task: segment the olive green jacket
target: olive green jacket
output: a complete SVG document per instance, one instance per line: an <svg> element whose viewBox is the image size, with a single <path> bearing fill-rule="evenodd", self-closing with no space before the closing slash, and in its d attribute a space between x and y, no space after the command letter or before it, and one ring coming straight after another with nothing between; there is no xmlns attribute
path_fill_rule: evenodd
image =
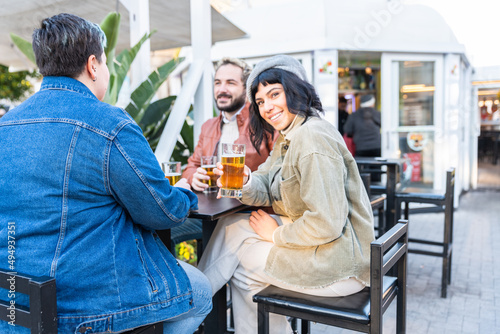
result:
<svg viewBox="0 0 500 334"><path fill-rule="evenodd" d="M249 184L244 189L241 201L246 204L258 206L272 206L276 214L288 216L294 223L281 226L273 233L274 245L267 259L266 272L273 277L286 283L300 287L324 287L345 278L354 277L369 286L370 244L374 239L372 209L355 161L348 150L342 137L332 124L318 117L311 117L305 122L303 117L299 116L285 136L280 135L269 158L252 174Z"/></svg>

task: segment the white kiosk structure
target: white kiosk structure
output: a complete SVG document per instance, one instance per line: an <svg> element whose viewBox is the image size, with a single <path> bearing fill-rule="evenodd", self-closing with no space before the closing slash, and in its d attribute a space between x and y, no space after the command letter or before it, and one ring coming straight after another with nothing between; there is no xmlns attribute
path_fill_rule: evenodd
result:
<svg viewBox="0 0 500 334"><path fill-rule="evenodd" d="M456 167L457 173L455 189L457 195L475 185L477 177L477 141L479 122L472 99L471 77L472 68L465 54L465 47L458 43L453 33L442 17L430 7L419 5L405 5L398 1L376 0L338 1L320 0L304 0L230 11L222 13L230 20L248 34L249 38L217 43L212 48L212 59L216 60L224 56L240 57L252 64L275 54L289 54L299 59L305 67L309 78L316 88L325 107L327 119L337 125L337 100L339 95L345 96L352 101L352 109L356 110L356 101L360 95L368 93L374 94L382 114L382 156L390 158L406 158L413 171L408 176L414 185L425 187L443 188L445 183L445 170L451 166Z"/></svg>

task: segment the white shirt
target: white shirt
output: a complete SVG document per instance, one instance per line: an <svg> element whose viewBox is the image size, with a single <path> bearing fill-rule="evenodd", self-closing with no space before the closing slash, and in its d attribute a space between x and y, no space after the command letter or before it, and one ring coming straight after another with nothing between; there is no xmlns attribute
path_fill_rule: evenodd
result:
<svg viewBox="0 0 500 334"><path fill-rule="evenodd" d="M234 143L239 137L239 132L238 125L236 120L236 116L241 113L244 106L234 114L230 119L226 118L226 113L222 111L222 120L223 120L221 132L221 137L219 143L218 152L217 154L220 161L222 147L222 143Z"/></svg>

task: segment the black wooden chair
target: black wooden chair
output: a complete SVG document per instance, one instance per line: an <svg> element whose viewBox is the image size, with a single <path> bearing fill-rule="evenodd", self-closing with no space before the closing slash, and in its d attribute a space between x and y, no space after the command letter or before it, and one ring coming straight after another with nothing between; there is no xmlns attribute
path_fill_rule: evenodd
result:
<svg viewBox="0 0 500 334"><path fill-rule="evenodd" d="M0 300L0 320L13 323L17 326L25 327L30 329L32 334L36 333L41 334L52 334L57 333L57 312L55 279L47 276L37 277L2 269L0 269L0 288L7 290L6 297L11 298L10 294L18 295L22 293L29 296L29 308L15 303L11 304L14 299L4 300Z"/></svg>
<svg viewBox="0 0 500 334"><path fill-rule="evenodd" d="M317 297L281 289L274 286L269 286L254 296L252 300L258 304L258 316L259 334L269 334L269 313L274 313L301 319L301 333L306 334L310 332L309 322L311 321L352 330L369 333L382 333L383 315L393 300L397 297L397 333L405 333L406 327L406 279L407 257L407 221L400 220L397 224L386 233L371 244L371 264L370 268L371 276L371 286L364 289L360 292L346 297ZM392 268L397 268L397 276L395 277L385 275Z"/></svg>
<svg viewBox="0 0 500 334"><path fill-rule="evenodd" d="M373 179L370 180L370 195L380 195L382 194L386 196L385 203L383 226L378 226L377 229L378 235L382 235L389 229L397 223L395 203L396 205L395 197L396 191L404 181L401 172L401 159L370 158L364 158L358 157L356 160L360 174L368 173L372 175L379 174L381 181L379 182L373 182Z"/></svg>
<svg viewBox="0 0 500 334"><path fill-rule="evenodd" d="M380 236L384 233L386 229L385 216L384 211L385 213L385 204L387 196L386 194L372 194L371 187L371 173L361 173L360 175L366 190L369 197L373 212L377 214L377 224L374 228L377 233L376 236Z"/></svg>
<svg viewBox="0 0 500 334"><path fill-rule="evenodd" d="M32 334L52 334L57 333L57 313L56 282L54 278L45 276L38 277L6 270L0 268L0 288L8 291L6 295L10 299L9 293L15 292L15 294L26 294L29 298L29 306L25 306L17 304L11 304L11 300L0 300L0 320L8 322L12 321L17 326L29 328ZM126 332L128 334L163 334L163 323L158 323L145 326Z"/></svg>
<svg viewBox="0 0 500 334"><path fill-rule="evenodd" d="M359 172L362 177L363 181L369 186L371 194L382 194L386 193L386 186L385 182L382 182L382 175L386 174L386 171L382 169L378 166L374 166L358 165ZM366 183L367 179L368 183ZM368 177L368 179L365 178Z"/></svg>
<svg viewBox="0 0 500 334"><path fill-rule="evenodd" d="M413 253L439 257L443 258L442 269L441 297L446 299L447 293L447 287L451 282L452 247L453 237L454 196L455 174L455 169L452 168L446 171L446 186L445 190L439 190L409 187L404 188L396 193L396 217L401 217L401 209L402 203L405 203L404 210L404 219L408 220L410 211L409 206L410 203L424 203L436 205L440 210L444 210L444 232L442 241L438 241L414 238L409 238L409 243L428 245L435 247L440 247L441 251L434 251L430 250L409 248L408 252Z"/></svg>

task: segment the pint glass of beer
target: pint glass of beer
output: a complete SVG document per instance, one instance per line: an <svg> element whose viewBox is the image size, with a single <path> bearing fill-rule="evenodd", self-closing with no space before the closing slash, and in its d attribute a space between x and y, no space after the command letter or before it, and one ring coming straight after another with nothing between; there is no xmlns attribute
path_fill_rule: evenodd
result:
<svg viewBox="0 0 500 334"><path fill-rule="evenodd" d="M163 172L165 173L165 177L168 178L170 185L173 186L180 180L181 176L181 162L163 162L162 165Z"/></svg>
<svg viewBox="0 0 500 334"><path fill-rule="evenodd" d="M205 193L217 191L217 180L218 176L213 173L214 168L216 168L217 156L202 156L201 159L201 167L207 171L207 176L211 176L209 180L202 180L203 183L208 184L209 187L204 190L203 192Z"/></svg>
<svg viewBox="0 0 500 334"><path fill-rule="evenodd" d="M244 177L245 151L245 144L234 144L222 143L222 153L221 162L223 166L223 174L221 177L221 185L222 183L221 194L222 197L241 198Z"/></svg>

